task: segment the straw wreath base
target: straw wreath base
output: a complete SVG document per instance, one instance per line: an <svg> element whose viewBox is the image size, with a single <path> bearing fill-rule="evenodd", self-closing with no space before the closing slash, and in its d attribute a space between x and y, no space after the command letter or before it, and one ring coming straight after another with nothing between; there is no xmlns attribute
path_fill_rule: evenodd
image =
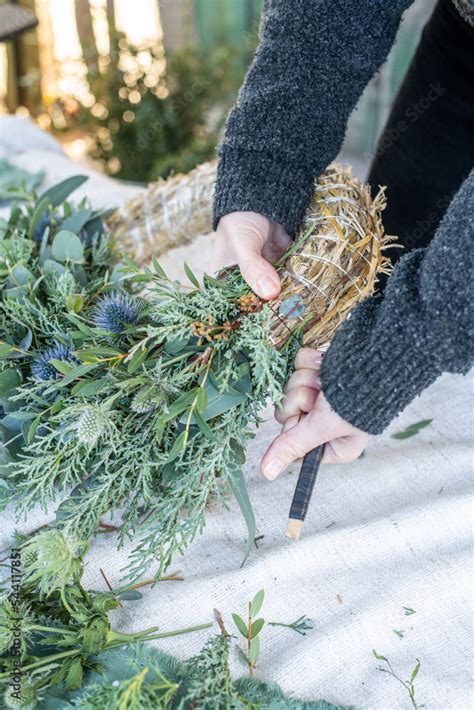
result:
<svg viewBox="0 0 474 710"><path fill-rule="evenodd" d="M384 234L381 213L385 206L385 198L382 188L373 199L369 187L351 175L351 167L332 164L315 181L314 193L295 241L296 248L280 267L282 290L278 299L269 303L275 314L270 341L279 348L299 325L304 331L304 345L320 347L328 343L337 328L356 304L374 292L378 272L387 270L389 261L383 254L383 249L392 239ZM186 175L179 175L151 184L143 194L133 199L111 216L109 223L119 247L142 264L172 248L186 244L198 235L211 232L212 222L212 197L216 174L216 162L208 162L201 165Z"/></svg>

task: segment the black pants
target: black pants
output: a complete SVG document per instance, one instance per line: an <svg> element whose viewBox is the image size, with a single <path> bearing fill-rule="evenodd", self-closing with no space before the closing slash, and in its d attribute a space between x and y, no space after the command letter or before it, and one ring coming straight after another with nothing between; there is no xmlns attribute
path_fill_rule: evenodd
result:
<svg viewBox="0 0 474 710"><path fill-rule="evenodd" d="M474 165L474 28L461 17L450 0L440 0L424 29L420 43L394 104L386 126L380 139L368 179L373 186L386 185L388 205L382 217L386 232L398 236L405 249L392 249L387 251L394 262L408 250L428 245L451 199Z"/></svg>

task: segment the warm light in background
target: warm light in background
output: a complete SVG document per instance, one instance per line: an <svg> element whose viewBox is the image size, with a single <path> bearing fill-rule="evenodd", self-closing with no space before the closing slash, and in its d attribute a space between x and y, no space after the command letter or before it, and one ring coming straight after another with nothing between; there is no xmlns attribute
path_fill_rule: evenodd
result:
<svg viewBox="0 0 474 710"><path fill-rule="evenodd" d="M162 39L162 31L157 0L115 0L115 12L117 29L126 33L132 44L139 44L144 41ZM96 0L97 3L102 0Z"/></svg>
<svg viewBox="0 0 474 710"><path fill-rule="evenodd" d="M40 42L48 51L48 40L52 41L52 53L56 66L51 66L51 57L45 58L43 72L43 96L46 103L52 103L58 95L76 97L86 105L91 105L94 99L89 93L86 77L87 70L83 60L76 24L74 0L35 0L36 10L40 24L38 31ZM157 0L114 0L116 29L124 32L132 43L137 45L163 38ZM106 0L90 0L90 4L96 45L99 54L107 56L109 50L109 32L106 13ZM0 45L0 96L6 95L6 82L7 62L5 45ZM51 23L50 28L46 27L46 17Z"/></svg>
<svg viewBox="0 0 474 710"><path fill-rule="evenodd" d="M74 0L37 0L38 3L48 3L52 26L54 58L58 61L60 70L56 88L60 95L73 96L80 100L86 105L92 105L94 98L90 94L86 78L86 68L82 58L82 53L77 30L74 4ZM132 43L137 44L162 38L162 33L157 0L115 0L115 22L117 30L124 32ZM107 55L109 50L109 36L106 12L106 0L90 0L90 4L96 45L100 54Z"/></svg>
<svg viewBox="0 0 474 710"><path fill-rule="evenodd" d="M132 43L139 44L144 41L159 39L162 35L157 0L115 0L115 18L117 30L124 32ZM51 19L53 25L55 57L60 61L76 60L82 57L76 26L74 7L74 0L39 0L43 2L49 2ZM108 30L105 13L106 0L91 0L90 4L94 22L94 30L97 47L100 53L106 53L109 47L108 38Z"/></svg>

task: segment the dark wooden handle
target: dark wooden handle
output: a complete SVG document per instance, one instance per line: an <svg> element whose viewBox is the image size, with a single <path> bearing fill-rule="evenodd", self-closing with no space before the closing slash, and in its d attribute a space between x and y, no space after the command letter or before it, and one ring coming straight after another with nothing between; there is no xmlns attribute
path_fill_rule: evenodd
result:
<svg viewBox="0 0 474 710"><path fill-rule="evenodd" d="M300 471L290 510L289 517L290 521L301 521L297 526L293 525L293 534L288 528L287 533L288 537L298 538L302 525L307 513L311 499L320 464L324 453L324 444L309 452L304 458Z"/></svg>

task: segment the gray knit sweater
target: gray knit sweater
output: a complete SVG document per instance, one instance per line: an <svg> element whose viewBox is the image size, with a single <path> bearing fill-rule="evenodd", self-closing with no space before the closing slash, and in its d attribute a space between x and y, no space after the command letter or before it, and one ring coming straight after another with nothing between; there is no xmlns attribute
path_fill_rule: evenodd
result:
<svg viewBox="0 0 474 710"><path fill-rule="evenodd" d="M293 235L309 203L313 181L337 155L343 141L347 120L366 84L385 59L393 43L404 10L411 4L411 0L289 0L265 0L260 46L229 118L221 147L214 207L214 226L225 213L242 210L258 212L283 225ZM405 406L444 371L466 373L472 362L473 333L468 290L473 287L472 238L474 231L474 170L451 204L429 249L411 252L399 262L382 297L372 297L357 307L336 335L325 358L322 373L322 389L334 409L349 422L370 433L380 433Z"/></svg>

